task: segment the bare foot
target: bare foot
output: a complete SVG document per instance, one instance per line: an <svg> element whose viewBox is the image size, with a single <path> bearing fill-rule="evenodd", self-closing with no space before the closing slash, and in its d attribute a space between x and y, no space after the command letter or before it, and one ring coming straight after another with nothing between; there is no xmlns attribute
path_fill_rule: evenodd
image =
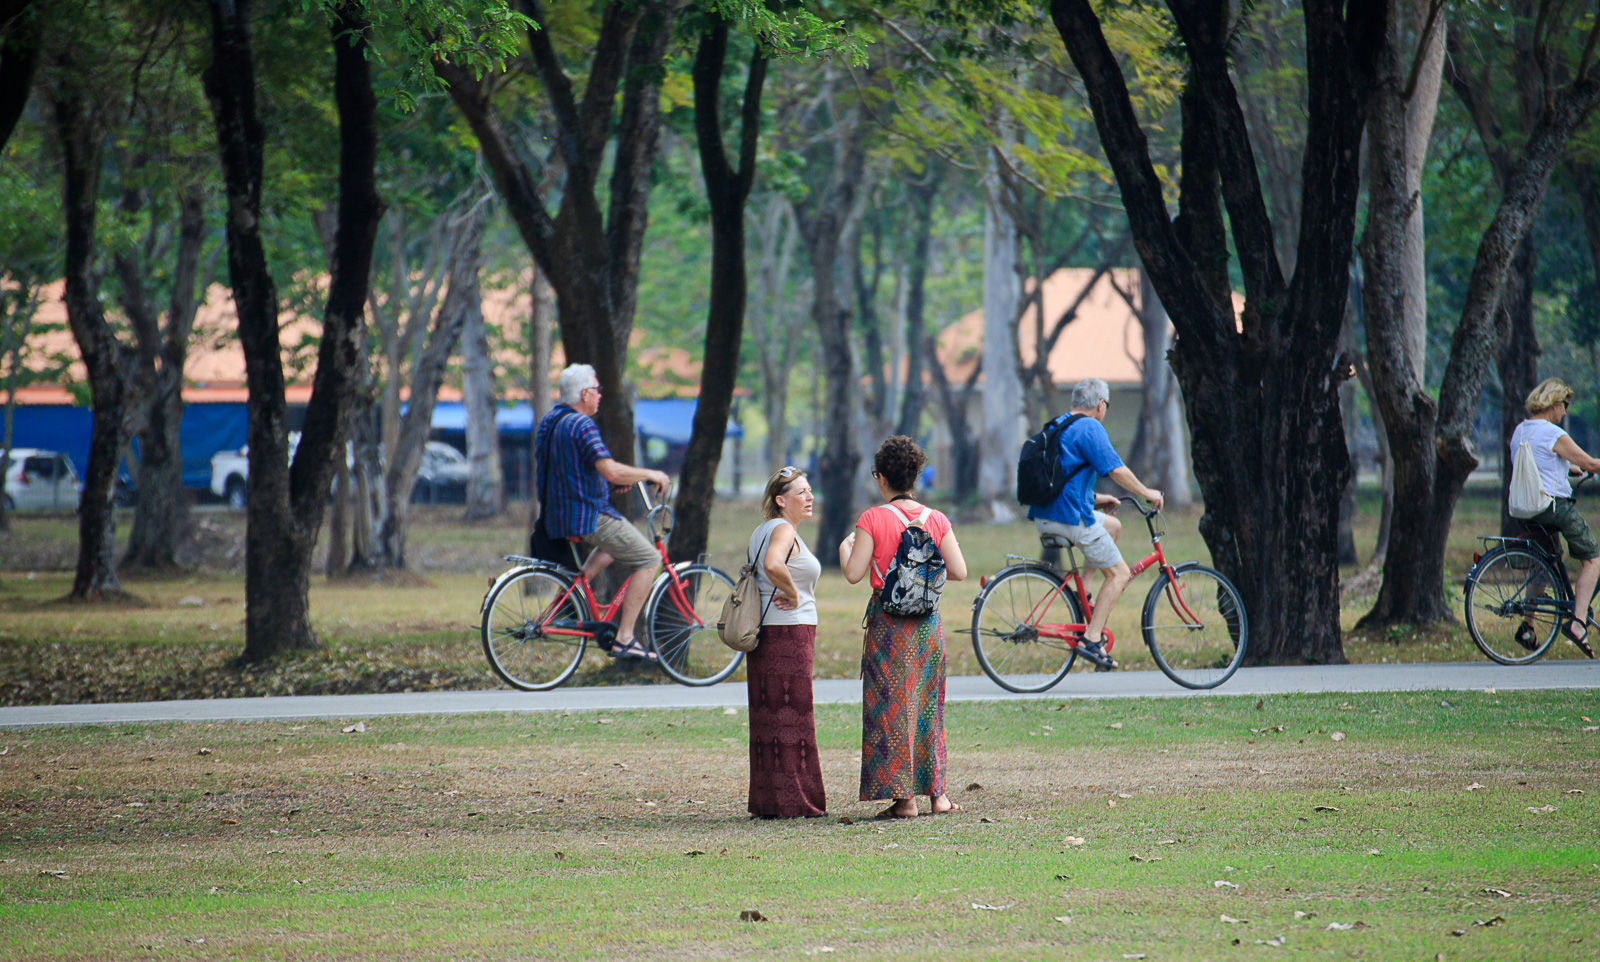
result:
<svg viewBox="0 0 1600 962"><path fill-rule="evenodd" d="M948 795L941 795L931 800L931 814L942 814L962 811L963 807L958 803L948 798Z"/></svg>

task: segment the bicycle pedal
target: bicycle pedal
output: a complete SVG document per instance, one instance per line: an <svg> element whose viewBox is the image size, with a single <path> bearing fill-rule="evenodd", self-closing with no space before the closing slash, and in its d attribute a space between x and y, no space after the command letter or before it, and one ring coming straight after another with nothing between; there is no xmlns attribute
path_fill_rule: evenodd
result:
<svg viewBox="0 0 1600 962"><path fill-rule="evenodd" d="M595 642L601 650L608 653L612 651L617 628L615 623L607 621L583 621L577 626L583 631L592 633Z"/></svg>

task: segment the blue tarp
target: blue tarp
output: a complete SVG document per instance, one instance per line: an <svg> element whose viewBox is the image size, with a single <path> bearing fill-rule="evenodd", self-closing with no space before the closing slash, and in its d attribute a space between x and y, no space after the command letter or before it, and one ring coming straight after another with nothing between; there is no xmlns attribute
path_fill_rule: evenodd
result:
<svg viewBox="0 0 1600 962"><path fill-rule="evenodd" d="M193 403L185 406L180 428L180 439L183 462L183 483L186 487L207 488L210 482L210 458L217 450L236 449L246 443L247 413L245 403ZM13 441L16 448L39 448L66 452L72 460L80 476L86 470L93 422L92 411L86 407L62 405L25 405L14 408Z"/></svg>
<svg viewBox="0 0 1600 962"><path fill-rule="evenodd" d="M658 438L672 444L687 444L691 434L692 422L697 406L697 399L640 399L635 406L635 431L644 438ZM531 405L525 402L500 405L496 414L496 423L501 436L525 436L531 433L533 426ZM437 402L431 424L433 431L450 432L464 432L467 423L462 402ZM726 436L732 438L742 437L742 429L736 422L729 421Z"/></svg>

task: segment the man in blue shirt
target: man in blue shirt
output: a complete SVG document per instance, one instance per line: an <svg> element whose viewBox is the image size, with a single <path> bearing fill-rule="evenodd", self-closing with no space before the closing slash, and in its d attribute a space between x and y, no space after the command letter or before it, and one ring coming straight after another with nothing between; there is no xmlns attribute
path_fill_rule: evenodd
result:
<svg viewBox="0 0 1600 962"><path fill-rule="evenodd" d="M1109 390L1105 380L1087 377L1074 386L1069 414L1082 415L1060 432L1060 455L1063 474L1070 476L1055 501L1030 507L1028 514L1042 538L1048 535L1066 540L1083 552L1086 566L1103 572L1103 580L1077 651L1103 669L1117 666L1103 648L1103 629L1112 609L1132 576L1115 542L1121 531L1121 521L1097 509L1115 510L1119 502L1115 496L1095 493L1096 481L1104 475L1159 510L1163 504L1163 492L1145 486L1118 456L1102 423L1109 406Z"/></svg>
<svg viewBox="0 0 1600 962"><path fill-rule="evenodd" d="M534 450L539 453L536 482L544 500L541 506L543 524L550 538L578 540L594 548L584 565L584 574L592 579L615 559L632 570L620 610L612 656L655 660L654 654L635 640L635 621L647 600L660 559L652 543L611 505L609 498L611 485L626 487L639 482L652 483L663 495L671 481L664 472L622 464L611 455L593 418L601 403L602 390L592 365L574 364L563 370L558 378L559 403L539 421Z"/></svg>

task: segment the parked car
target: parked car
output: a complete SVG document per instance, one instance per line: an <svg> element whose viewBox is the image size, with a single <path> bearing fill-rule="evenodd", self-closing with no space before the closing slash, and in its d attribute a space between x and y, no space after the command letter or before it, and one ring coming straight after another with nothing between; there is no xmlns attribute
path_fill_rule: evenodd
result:
<svg viewBox="0 0 1600 962"><path fill-rule="evenodd" d="M80 500L82 487L70 457L61 452L29 448L19 448L11 451L5 477L4 494L7 511L76 511Z"/></svg>
<svg viewBox="0 0 1600 962"><path fill-rule="evenodd" d="M439 441L427 441L419 465L412 496L413 503L461 503L465 501L467 483L470 475L470 464L463 453L450 444Z"/></svg>

